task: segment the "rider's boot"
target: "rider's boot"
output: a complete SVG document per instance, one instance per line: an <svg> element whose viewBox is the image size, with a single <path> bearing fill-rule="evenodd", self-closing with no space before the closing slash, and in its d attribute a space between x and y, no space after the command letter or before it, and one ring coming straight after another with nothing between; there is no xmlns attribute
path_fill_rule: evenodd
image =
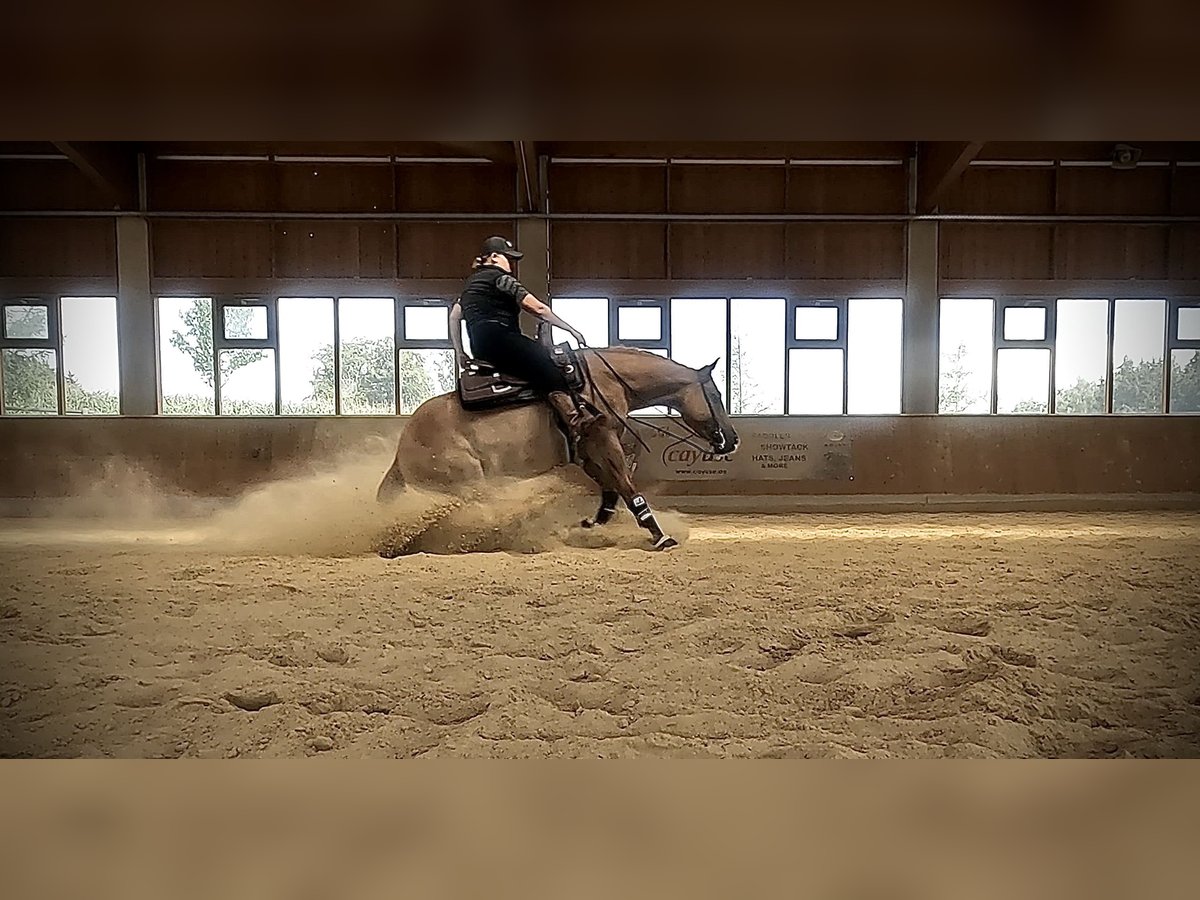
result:
<svg viewBox="0 0 1200 900"><path fill-rule="evenodd" d="M555 391L548 394L547 399L566 430L570 447L570 457L573 463L578 460L578 446L580 442L600 420L596 415L577 402L569 393L562 391Z"/></svg>

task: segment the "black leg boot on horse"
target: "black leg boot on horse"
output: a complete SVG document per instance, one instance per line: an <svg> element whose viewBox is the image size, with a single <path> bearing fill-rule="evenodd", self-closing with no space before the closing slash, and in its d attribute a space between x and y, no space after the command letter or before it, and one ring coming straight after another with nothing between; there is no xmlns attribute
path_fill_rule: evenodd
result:
<svg viewBox="0 0 1200 900"><path fill-rule="evenodd" d="M582 525L589 528L607 523L615 514L618 499L623 500L641 527L649 531L654 550L664 550L678 547L678 542L664 532L644 496L639 492L634 484L628 458L615 431L610 427L594 429L582 447L584 471L602 487L601 505L594 520L583 520Z"/></svg>

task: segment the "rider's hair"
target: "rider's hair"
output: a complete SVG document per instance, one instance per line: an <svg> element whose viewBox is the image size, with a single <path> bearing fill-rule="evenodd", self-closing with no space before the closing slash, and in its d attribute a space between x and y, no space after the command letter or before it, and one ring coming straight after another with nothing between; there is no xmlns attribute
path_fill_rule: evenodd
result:
<svg viewBox="0 0 1200 900"><path fill-rule="evenodd" d="M473 259L472 265L472 270L478 269L480 267L484 264L484 256L478 256Z"/></svg>

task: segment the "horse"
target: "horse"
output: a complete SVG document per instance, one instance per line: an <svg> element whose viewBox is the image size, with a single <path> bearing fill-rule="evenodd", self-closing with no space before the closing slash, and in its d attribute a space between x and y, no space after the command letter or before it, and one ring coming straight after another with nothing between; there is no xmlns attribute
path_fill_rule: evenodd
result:
<svg viewBox="0 0 1200 900"><path fill-rule="evenodd" d="M530 478L573 462L580 466L601 491L596 515L580 522L586 528L601 526L613 519L620 499L649 533L653 549L664 550L678 543L663 532L646 500L635 487L631 459L634 440L641 442L628 419L632 410L663 405L679 413L679 422L717 456L734 453L739 440L712 376L716 361L697 370L640 349L615 347L577 351L578 362L585 376L581 399L599 413L596 423L580 441L575 459L571 460L568 444L550 407L542 401L469 412L452 392L426 400L412 414L399 439L395 458L377 490L378 502L388 502L409 486L454 494L475 489L489 477Z"/></svg>

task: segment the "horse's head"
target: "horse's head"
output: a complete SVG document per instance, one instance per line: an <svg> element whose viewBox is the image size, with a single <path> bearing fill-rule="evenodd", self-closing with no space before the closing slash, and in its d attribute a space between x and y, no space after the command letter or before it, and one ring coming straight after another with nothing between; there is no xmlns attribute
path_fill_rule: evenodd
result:
<svg viewBox="0 0 1200 900"><path fill-rule="evenodd" d="M677 395L675 405L684 422L690 429L710 442L714 455L725 455L734 452L738 446L739 438L724 405L719 391L713 379L713 371L718 361L714 362L696 371L697 378L694 382L685 386Z"/></svg>

